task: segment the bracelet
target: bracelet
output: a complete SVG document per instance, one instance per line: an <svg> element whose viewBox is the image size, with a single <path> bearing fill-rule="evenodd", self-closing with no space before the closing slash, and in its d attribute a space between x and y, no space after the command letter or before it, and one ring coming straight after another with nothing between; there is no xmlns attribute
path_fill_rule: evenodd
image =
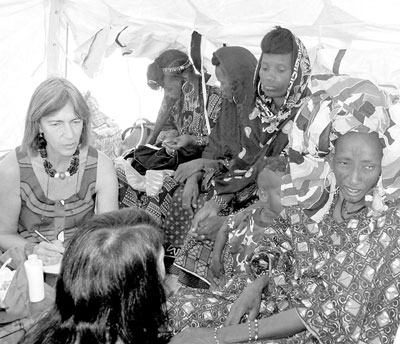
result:
<svg viewBox="0 0 400 344"><path fill-rule="evenodd" d="M252 332L251 325L252 321L249 321L248 324L249 333L249 337L248 341L249 343L251 342L253 338L252 337Z"/></svg>
<svg viewBox="0 0 400 344"><path fill-rule="evenodd" d="M208 142L208 137L206 136L198 136L195 141L197 142L195 144L198 146L206 146Z"/></svg>
<svg viewBox="0 0 400 344"><path fill-rule="evenodd" d="M256 319L254 320L255 326L255 333L254 340L257 341L258 341L258 319Z"/></svg>
<svg viewBox="0 0 400 344"><path fill-rule="evenodd" d="M222 197L217 195L218 194L214 194L211 199L214 200L219 206L221 211L222 210L225 210L229 207L228 206L227 202L224 201Z"/></svg>
<svg viewBox="0 0 400 344"><path fill-rule="evenodd" d="M216 344L220 344L219 339L218 341L217 333L219 328L217 327L214 328L214 334L213 332L215 342Z"/></svg>

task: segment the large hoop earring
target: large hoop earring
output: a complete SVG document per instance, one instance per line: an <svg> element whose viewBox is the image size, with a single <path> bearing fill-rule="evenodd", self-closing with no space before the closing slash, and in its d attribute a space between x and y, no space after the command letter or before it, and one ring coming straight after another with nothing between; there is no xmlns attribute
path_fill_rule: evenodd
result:
<svg viewBox="0 0 400 344"><path fill-rule="evenodd" d="M262 87L261 82L259 79L257 87L257 92L260 97L261 95Z"/></svg>
<svg viewBox="0 0 400 344"><path fill-rule="evenodd" d="M330 189L331 184L332 186L332 178L329 178L329 176L333 175L334 172L333 171L329 171L327 175L325 176L323 184L324 190L330 194L335 193L339 190L339 187L337 185L336 187L332 192Z"/></svg>
<svg viewBox="0 0 400 344"><path fill-rule="evenodd" d="M194 84L189 81L185 81L181 89L185 96L191 96L194 92L194 88L195 90Z"/></svg>

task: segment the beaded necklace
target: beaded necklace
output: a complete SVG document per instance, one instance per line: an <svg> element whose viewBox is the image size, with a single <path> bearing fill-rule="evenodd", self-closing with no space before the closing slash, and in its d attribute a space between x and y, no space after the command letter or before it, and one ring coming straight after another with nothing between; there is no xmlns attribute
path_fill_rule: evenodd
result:
<svg viewBox="0 0 400 344"><path fill-rule="evenodd" d="M39 152L43 160L43 164L45 171L50 177L59 178L63 180L67 177L74 175L78 170L79 168L79 147L78 147L73 155L69 166L65 172L57 172L54 168L53 166L47 158L47 153L46 148L39 149Z"/></svg>

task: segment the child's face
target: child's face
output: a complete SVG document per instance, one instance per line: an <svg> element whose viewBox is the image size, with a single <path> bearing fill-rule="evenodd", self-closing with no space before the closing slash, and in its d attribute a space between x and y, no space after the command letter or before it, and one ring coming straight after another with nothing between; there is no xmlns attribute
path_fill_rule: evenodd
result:
<svg viewBox="0 0 400 344"><path fill-rule="evenodd" d="M267 202L271 210L278 214L279 214L282 209L280 192L283 174L285 173L277 171L275 172L266 167L258 174L257 183L259 191L259 197L262 202Z"/></svg>
<svg viewBox="0 0 400 344"><path fill-rule="evenodd" d="M279 98L285 96L288 88L292 73L292 54L277 54L263 53L259 73L262 89L266 96L273 98Z"/></svg>

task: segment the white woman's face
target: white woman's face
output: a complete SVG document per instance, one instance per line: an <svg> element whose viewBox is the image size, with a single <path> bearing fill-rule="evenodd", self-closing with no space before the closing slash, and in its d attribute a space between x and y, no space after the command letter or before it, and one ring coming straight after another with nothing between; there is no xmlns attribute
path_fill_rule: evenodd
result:
<svg viewBox="0 0 400 344"><path fill-rule="evenodd" d="M280 98L285 97L288 88L292 73L292 53L284 54L275 54L263 53L259 73L260 81L264 92L266 96L273 98Z"/></svg>
<svg viewBox="0 0 400 344"><path fill-rule="evenodd" d="M215 69L216 77L220 83L220 88L222 95L222 97L226 99L231 102L233 102L233 95L231 83L221 67L217 65Z"/></svg>
<svg viewBox="0 0 400 344"><path fill-rule="evenodd" d="M161 280L164 280L166 275L165 268L164 259L165 251L163 247L161 247L161 249L159 253L158 260L157 259L158 270L160 277Z"/></svg>
<svg viewBox="0 0 400 344"><path fill-rule="evenodd" d="M40 119L39 128L47 142L46 150L49 156L58 157L71 157L78 147L83 128L83 120L76 115L72 105L69 101L62 109Z"/></svg>
<svg viewBox="0 0 400 344"><path fill-rule="evenodd" d="M337 141L335 148L335 154L333 160L333 171L335 175L338 186L345 200L351 203L358 203L364 201L364 197L371 189L375 187L381 173L382 151L382 147L376 134L371 134L351 132L340 137Z"/></svg>

